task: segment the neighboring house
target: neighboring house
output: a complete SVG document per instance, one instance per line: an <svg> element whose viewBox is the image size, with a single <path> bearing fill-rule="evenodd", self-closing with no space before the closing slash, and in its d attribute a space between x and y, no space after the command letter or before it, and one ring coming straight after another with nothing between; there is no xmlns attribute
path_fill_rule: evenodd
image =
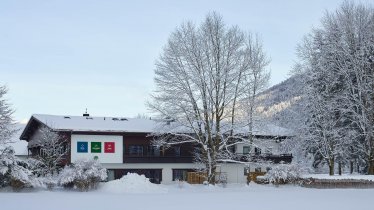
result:
<svg viewBox="0 0 374 210"><path fill-rule="evenodd" d="M8 145L12 146L15 152L15 156L16 156L19 158L24 160L27 159L28 155L28 147L27 149L28 143L24 141L21 141L19 138L24 129L26 125L27 124L15 124L15 128L17 131L12 137L9 144Z"/></svg>
<svg viewBox="0 0 374 210"><path fill-rule="evenodd" d="M64 116L36 114L32 116L21 135L20 139L28 142L28 148L30 156L40 153L40 147L35 140L42 126L46 126L66 137L70 145L70 154L67 158L67 162L73 162L82 158L97 158L108 170L109 180L120 178L128 172L132 172L143 174L155 183L170 183L173 181L186 178L186 173L193 171L198 167L193 161L193 157L192 152L194 148L191 144L183 144L165 149L151 145L152 138L149 134L153 133L156 128L157 122L150 119L126 118L100 117L92 117L87 114L83 116ZM249 160L254 161L265 160L277 162L291 162L293 156L275 155L262 153L255 149L247 148L246 145L237 145L236 151L238 155L238 160L245 161ZM233 183L246 183L246 174L249 164L229 163L222 163L218 168L218 172L224 172L227 176L227 181ZM269 140L275 143L287 137L285 136L269 134L257 137ZM254 171L258 164L254 167L250 167L250 171Z"/></svg>

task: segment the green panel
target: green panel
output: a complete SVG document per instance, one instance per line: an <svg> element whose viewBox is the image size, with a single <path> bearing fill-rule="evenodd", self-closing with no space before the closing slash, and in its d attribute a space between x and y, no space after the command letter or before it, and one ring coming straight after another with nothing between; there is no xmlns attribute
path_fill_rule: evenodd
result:
<svg viewBox="0 0 374 210"><path fill-rule="evenodd" d="M101 153L101 142L91 142L91 153Z"/></svg>

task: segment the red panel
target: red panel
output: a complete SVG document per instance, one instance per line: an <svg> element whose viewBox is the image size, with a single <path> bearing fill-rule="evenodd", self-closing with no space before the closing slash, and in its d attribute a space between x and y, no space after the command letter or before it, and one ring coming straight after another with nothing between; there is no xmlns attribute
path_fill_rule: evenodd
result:
<svg viewBox="0 0 374 210"><path fill-rule="evenodd" d="M104 145L104 152L107 153L115 153L115 142L105 142Z"/></svg>

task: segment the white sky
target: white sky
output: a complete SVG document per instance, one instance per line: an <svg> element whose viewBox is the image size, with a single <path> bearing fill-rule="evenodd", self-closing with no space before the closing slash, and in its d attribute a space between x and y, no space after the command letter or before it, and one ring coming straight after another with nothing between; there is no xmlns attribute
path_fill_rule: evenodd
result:
<svg viewBox="0 0 374 210"><path fill-rule="evenodd" d="M288 73L296 59L295 50L297 44L312 27L319 25L319 21L326 10L332 11L338 7L343 0L291 0L239 1L235 0L225 1L125 1L63 0L59 1L45 0L0 0L0 83L8 86L9 90L8 99L16 110L14 117L19 121L27 119L34 113L70 115L81 115L87 107L90 114L96 116L121 116L132 117L140 113L148 113L144 104L153 88L154 64L167 40L170 33L185 20L192 20L199 24L208 12L215 11L221 14L228 25L237 25L243 30L259 33L262 37L265 49L272 60L270 67L272 72L271 85L277 84L288 77Z"/></svg>

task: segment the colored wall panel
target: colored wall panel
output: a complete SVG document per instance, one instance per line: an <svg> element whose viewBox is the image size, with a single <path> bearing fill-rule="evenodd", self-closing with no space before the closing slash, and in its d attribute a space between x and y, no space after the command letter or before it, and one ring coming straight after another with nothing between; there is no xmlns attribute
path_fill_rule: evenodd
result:
<svg viewBox="0 0 374 210"><path fill-rule="evenodd" d="M101 153L101 142L91 142L91 153Z"/></svg>

